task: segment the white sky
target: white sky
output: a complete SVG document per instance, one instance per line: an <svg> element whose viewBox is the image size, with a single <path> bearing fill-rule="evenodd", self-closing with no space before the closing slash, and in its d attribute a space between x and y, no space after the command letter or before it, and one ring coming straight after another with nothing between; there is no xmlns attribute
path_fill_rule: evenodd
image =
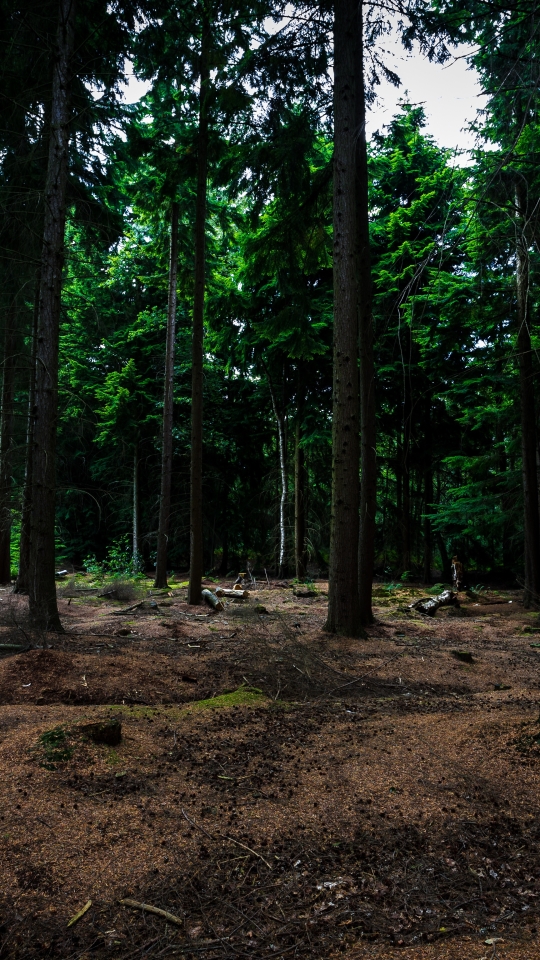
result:
<svg viewBox="0 0 540 960"><path fill-rule="evenodd" d="M398 42L387 36L382 41L386 53L384 62L400 76L402 87L396 88L384 80L378 88L377 101L368 113L368 136L374 131L383 129L397 112L399 99L406 98L409 102L423 105L427 116L426 132L432 135L439 145L453 149L470 150L474 144L474 136L465 129L469 123L475 119L477 110L482 107L483 101L475 72L468 68L465 58L467 48L457 49L455 58L444 65L429 62L418 53L407 56ZM134 103L148 91L149 84L137 80L131 72L128 84L125 88L125 102ZM460 163L467 163L467 156L462 156Z"/></svg>
<svg viewBox="0 0 540 960"><path fill-rule="evenodd" d="M408 56L400 45L389 38L382 43L388 52L385 58L386 65L397 73L401 80L401 86L397 88L383 80L378 90L377 100L368 114L368 136L375 130L381 130L397 112L399 99L406 99L411 103L423 105L426 112L427 123L426 132L433 136L440 146L453 149L468 150L474 146L475 137L464 128L476 118L477 110L483 106L483 99L475 70L469 69L465 58L468 48L457 48L455 58L444 65L432 63L418 53ZM467 161L466 156L461 158L461 164Z"/></svg>

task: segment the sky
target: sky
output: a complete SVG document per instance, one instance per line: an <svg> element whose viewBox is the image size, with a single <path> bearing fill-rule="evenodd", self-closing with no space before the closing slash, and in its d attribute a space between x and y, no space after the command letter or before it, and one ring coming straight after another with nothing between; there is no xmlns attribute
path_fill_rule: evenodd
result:
<svg viewBox="0 0 540 960"><path fill-rule="evenodd" d="M468 68L465 57L468 52L466 48L457 49L456 56L445 65L431 63L419 53L407 56L398 43L390 38L385 38L384 47L388 52L385 58L387 65L397 73L403 84L398 88L383 80L378 90L377 100L368 113L368 136L376 130L382 131L397 111L399 99L406 98L413 104L423 104L427 117L426 132L432 135L440 146L467 151L474 146L474 135L466 130L467 125L474 120L483 100L475 71ZM148 90L148 84L139 81L131 74L125 92L125 100L129 103L135 102ZM467 163L467 154L460 157L460 164Z"/></svg>
<svg viewBox="0 0 540 960"><path fill-rule="evenodd" d="M468 51L465 47L456 49L456 56L445 65L431 63L419 53L407 55L397 42L386 41L384 45L388 52L384 62L399 75L402 87L396 88L386 81L381 81L376 102L368 113L368 136L375 130L382 130L397 111L399 100L403 98L414 104L422 104L426 112L427 121L426 132L434 137L439 145L450 149L469 150L474 146L475 138L465 127L474 120L483 102L476 72L468 67L465 57ZM460 162L466 162L466 154Z"/></svg>

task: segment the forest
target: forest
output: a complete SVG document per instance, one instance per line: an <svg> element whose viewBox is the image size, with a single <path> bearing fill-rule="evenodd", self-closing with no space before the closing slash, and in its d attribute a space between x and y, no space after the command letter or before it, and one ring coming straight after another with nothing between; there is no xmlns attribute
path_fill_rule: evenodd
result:
<svg viewBox="0 0 540 960"><path fill-rule="evenodd" d="M0 959L11 960L313 958L317 960L535 960L540 957L539 697L540 559L539 307L540 303L540 22L535 0L45 0L0 0ZM429 134L429 106L407 93L388 53L395 41L404 55L445 66L464 58L480 84L476 117L463 117L476 146L460 150ZM398 107L377 129L370 121L385 83L399 91Z"/></svg>
<svg viewBox="0 0 540 960"><path fill-rule="evenodd" d="M201 576L250 569L303 579L330 572L332 629L356 629L371 620L370 579L449 579L451 555L458 553L471 577L520 583L532 604L540 592L535 318L537 296L537 75L534 3L516 7L412 2L362 8L352 33L353 5L287 8L262 2L241 6L172 3L59 5L38 0L4 12L0 197L3 342L0 462L0 579L28 592L35 622L59 625L53 599L55 570L110 563L156 573L156 585L166 585L166 570L191 570L190 591L199 603ZM426 135L423 108L403 99L398 114L366 143L364 118L383 75L399 82L384 63L384 35L397 22L405 47L444 61L460 41L475 43L471 61L485 92L477 120L477 148L470 164ZM360 380L344 403L338 390L340 355L357 352ZM359 576L358 623L342 623L332 597L353 592ZM126 69L148 82L148 92L133 106L121 102ZM337 455L352 426L356 439Z"/></svg>

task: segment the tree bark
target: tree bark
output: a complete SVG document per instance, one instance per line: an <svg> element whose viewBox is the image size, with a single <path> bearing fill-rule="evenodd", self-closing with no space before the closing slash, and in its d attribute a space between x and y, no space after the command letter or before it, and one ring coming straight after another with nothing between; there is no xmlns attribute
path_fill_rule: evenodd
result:
<svg viewBox="0 0 540 960"><path fill-rule="evenodd" d="M431 584L431 573L433 544L432 539L432 525L428 515L433 511L433 476L432 451L431 406L431 397L427 396L425 406L425 444L424 491L424 572L423 581L427 584Z"/></svg>
<svg viewBox="0 0 540 960"><path fill-rule="evenodd" d="M135 442L133 461L133 478L132 501L132 558L133 570L137 571L140 567L141 560L140 555L140 496L139 473L139 453L138 442Z"/></svg>
<svg viewBox="0 0 540 960"><path fill-rule="evenodd" d="M201 591L201 596L204 601L216 611L220 611L224 609L224 605L214 593L210 590L205 588L205 589Z"/></svg>
<svg viewBox="0 0 540 960"><path fill-rule="evenodd" d="M229 571L228 565L229 561L229 539L228 530L225 528L222 535L222 558L219 570L219 575L225 576ZM227 517L225 514L224 521L227 524Z"/></svg>
<svg viewBox="0 0 540 960"><path fill-rule="evenodd" d="M526 229L527 204L524 184L518 180L515 191L516 211L516 276L517 298L517 343L519 370L522 446L522 466L524 505L524 529L525 575L524 604L527 608L540 605L540 524L538 498L538 482L536 462L536 430L534 376L530 331L529 298L529 257Z"/></svg>
<svg viewBox="0 0 540 960"><path fill-rule="evenodd" d="M39 305L40 273L38 272L34 302L28 395L27 428L25 464L25 474L23 490L19 552L19 569L13 592L27 594L29 590L30 566L30 546L32 490L33 448L35 397L36 369L37 331Z"/></svg>
<svg viewBox="0 0 540 960"><path fill-rule="evenodd" d="M325 629L330 632L352 636L361 636L358 582L359 507L359 402L357 286L356 282L357 250L355 115L355 72L358 68L356 42L356 3L352 0L335 0L334 23L334 140L333 257L334 294L333 351L332 483L329 588L328 616Z"/></svg>
<svg viewBox="0 0 540 960"><path fill-rule="evenodd" d="M451 564L442 535L437 531L436 538L441 559L442 569L442 576L443 582L451 582L452 577L451 572Z"/></svg>
<svg viewBox="0 0 540 960"><path fill-rule="evenodd" d="M410 484L410 451L411 429L411 402L409 376L409 366L407 365L404 377L404 405L402 461L402 515L401 519L402 531L402 560L403 572L410 571L411 565L411 507Z"/></svg>
<svg viewBox="0 0 540 960"><path fill-rule="evenodd" d="M356 104L356 128L357 182L356 186L358 249L357 273L358 293L360 404L360 457L361 469L359 555L359 601L360 620L363 626L372 623L374 619L372 609L372 588L375 559L375 547L377 496L376 423L374 352L374 329L370 239L369 230L369 196L364 68L363 3L359 0L357 11Z"/></svg>
<svg viewBox="0 0 540 960"><path fill-rule="evenodd" d="M175 201L172 205L171 218L169 285L164 390L162 457L160 508L156 568L155 587L162 588L167 587L167 559L170 518L173 440L174 368L177 296L179 203Z"/></svg>
<svg viewBox="0 0 540 960"><path fill-rule="evenodd" d="M68 171L71 66L74 44L74 0L60 0L57 39L57 53L52 86L51 132L45 196L45 208L36 357L36 379L34 417L29 594L30 621L37 629L62 631L57 605L55 577L55 461L58 397L58 350Z"/></svg>
<svg viewBox="0 0 540 960"><path fill-rule="evenodd" d="M445 590L439 596L420 599L415 601L409 605L409 609L415 609L429 616L435 616L435 615L440 606L460 606L459 600L456 593L451 590Z"/></svg>
<svg viewBox="0 0 540 960"><path fill-rule="evenodd" d="M280 578L285 575L286 557L286 511L288 494L285 426L284 415L280 414L271 378L267 369L265 367L267 375L272 404L277 425L280 480L279 525L279 541L278 574Z"/></svg>
<svg viewBox="0 0 540 960"><path fill-rule="evenodd" d="M2 386L0 438L0 583L11 583L11 460L13 437L13 409L15 366L15 345L16 341L15 324L15 303L8 313L4 339L3 379Z"/></svg>
<svg viewBox="0 0 540 960"><path fill-rule="evenodd" d="M305 513L306 487L305 453L301 443L302 433L300 420L298 419L296 424L295 441L295 560L296 578L300 581L305 580L307 569L306 532L306 517Z"/></svg>
<svg viewBox="0 0 540 960"><path fill-rule="evenodd" d="M201 596L203 568L203 516L202 465L203 439L203 355L205 280L205 239L207 188L209 126L208 115L208 89L210 81L209 58L210 24L205 14L202 21L199 118L195 226L195 282L193 316L192 357L192 405L191 438L190 509L190 574L188 592L188 604L201 604Z"/></svg>

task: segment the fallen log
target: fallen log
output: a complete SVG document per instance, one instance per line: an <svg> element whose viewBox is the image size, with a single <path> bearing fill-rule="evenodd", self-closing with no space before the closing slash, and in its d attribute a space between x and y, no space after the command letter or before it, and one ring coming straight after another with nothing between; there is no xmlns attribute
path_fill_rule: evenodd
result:
<svg viewBox="0 0 540 960"><path fill-rule="evenodd" d="M223 605L217 596L210 590L206 588L202 590L202 597L205 602L216 611L221 611L224 609Z"/></svg>
<svg viewBox="0 0 540 960"><path fill-rule="evenodd" d="M437 596L433 597L423 598L413 602L409 605L409 609L414 609L428 616L434 616L439 608L443 606L454 606L459 607L460 605L457 594L452 591L447 589Z"/></svg>
<svg viewBox="0 0 540 960"><path fill-rule="evenodd" d="M218 587L215 591L216 596L231 599L236 602L249 598L249 592L246 590L240 589L230 589Z"/></svg>

